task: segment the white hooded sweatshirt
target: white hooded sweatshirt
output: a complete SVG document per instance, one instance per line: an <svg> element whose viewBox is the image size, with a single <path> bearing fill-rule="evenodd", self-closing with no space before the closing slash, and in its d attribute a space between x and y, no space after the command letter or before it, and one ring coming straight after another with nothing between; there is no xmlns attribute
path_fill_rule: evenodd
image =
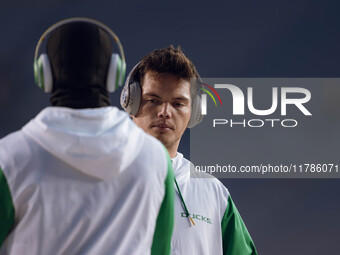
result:
<svg viewBox="0 0 340 255"><path fill-rule="evenodd" d="M170 250L170 243L173 224L173 175L168 154L161 143L134 125L126 113L112 107L76 110L62 107L47 107L19 131L11 134L0 141L0 254L28 254L32 255L83 254L103 255L110 254L168 254Z"/></svg>
<svg viewBox="0 0 340 255"><path fill-rule="evenodd" d="M173 168L178 186L175 198L175 223L171 246L171 255L178 255L188 254L203 255L253 255L257 254L254 244L238 211L230 196L229 192L218 179L205 173L196 173L191 162L184 158L181 153L177 153L176 157L172 159ZM188 213L193 220L193 224L188 217Z"/></svg>

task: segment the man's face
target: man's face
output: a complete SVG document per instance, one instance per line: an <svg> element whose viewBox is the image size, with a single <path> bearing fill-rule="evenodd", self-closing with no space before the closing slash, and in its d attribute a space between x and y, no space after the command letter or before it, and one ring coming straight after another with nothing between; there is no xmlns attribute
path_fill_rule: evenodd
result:
<svg viewBox="0 0 340 255"><path fill-rule="evenodd" d="M142 96L141 105L136 116L133 117L134 122L147 133L155 137L161 141L169 151L170 155L172 157L176 154L180 139L184 132L190 120L191 108L190 86L189 82L174 75L165 73L166 74L158 74L152 71L148 71L145 75L141 85L142 87Z"/></svg>

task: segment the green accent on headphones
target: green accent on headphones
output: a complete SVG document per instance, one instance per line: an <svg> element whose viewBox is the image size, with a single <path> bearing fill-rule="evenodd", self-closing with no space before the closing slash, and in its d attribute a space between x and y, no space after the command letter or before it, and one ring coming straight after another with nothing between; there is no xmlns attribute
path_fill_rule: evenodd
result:
<svg viewBox="0 0 340 255"><path fill-rule="evenodd" d="M35 84L39 85L37 84L39 84L38 79L38 70L36 69L38 69L37 65L37 61L35 60L33 64L34 72L34 76Z"/></svg>
<svg viewBox="0 0 340 255"><path fill-rule="evenodd" d="M124 79L126 74L126 65L125 61L122 61L122 65L121 65L122 67L121 74L120 78L121 77L120 83L119 83L121 87L124 83Z"/></svg>
<svg viewBox="0 0 340 255"><path fill-rule="evenodd" d="M39 84L38 86L43 90L45 90L44 81L44 76L43 65L41 60L39 57L38 64L39 75L40 77Z"/></svg>
<svg viewBox="0 0 340 255"><path fill-rule="evenodd" d="M118 89L120 84L121 84L120 81L121 74L122 70L121 71L122 62L120 58L118 58L117 68L116 73L115 90L117 90Z"/></svg>

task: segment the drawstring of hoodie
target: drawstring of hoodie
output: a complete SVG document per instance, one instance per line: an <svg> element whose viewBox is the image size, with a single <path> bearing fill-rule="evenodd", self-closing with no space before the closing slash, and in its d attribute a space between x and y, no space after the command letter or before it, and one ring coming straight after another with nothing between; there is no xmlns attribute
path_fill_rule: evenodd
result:
<svg viewBox="0 0 340 255"><path fill-rule="evenodd" d="M192 218L191 215L188 210L184 200L183 198L177 182L175 176L174 179L177 189L179 195L183 206L185 211L188 216L189 222L189 224L193 224L191 225L195 226L195 223Z"/></svg>

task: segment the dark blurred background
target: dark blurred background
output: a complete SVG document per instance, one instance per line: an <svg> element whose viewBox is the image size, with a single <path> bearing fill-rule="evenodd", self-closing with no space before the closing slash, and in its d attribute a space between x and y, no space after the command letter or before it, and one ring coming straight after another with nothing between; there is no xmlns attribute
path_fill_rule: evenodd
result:
<svg viewBox="0 0 340 255"><path fill-rule="evenodd" d="M44 107L49 105L49 97L35 86L33 76L33 57L36 44L41 35L49 26L62 19L77 16L94 18L110 26L119 36L124 47L129 71L148 51L170 45L180 45L189 58L193 60L202 77L339 77L340 43L339 29L340 21L340 2L303 0L289 1L250 0L168 1L104 1L50 0L14 1L0 0L0 115L1 121L0 138L20 128L40 111ZM338 196L340 192L340 179L221 179L232 195L257 247L259 254L271 255L302 254L339 254L338 242L340 229L340 204ZM187 132L181 143L180 151L189 157L189 137ZM118 105L119 91L111 97L113 104ZM333 138L338 140L339 136Z"/></svg>

